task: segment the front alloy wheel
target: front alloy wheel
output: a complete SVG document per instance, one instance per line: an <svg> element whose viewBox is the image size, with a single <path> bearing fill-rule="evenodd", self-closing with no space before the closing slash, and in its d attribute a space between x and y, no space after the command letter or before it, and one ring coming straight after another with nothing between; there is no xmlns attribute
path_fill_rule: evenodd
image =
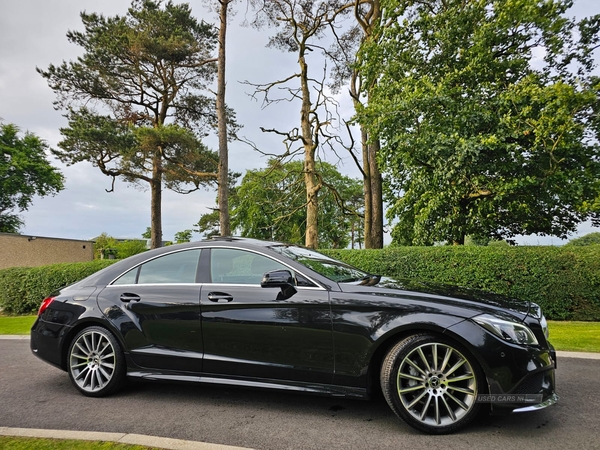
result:
<svg viewBox="0 0 600 450"><path fill-rule="evenodd" d="M87 396L99 397L107 395L115 391L121 386L125 376L124 358L119 344L112 334L102 327L93 326L83 330L74 338L69 349L68 360L68 366L70 379L80 392Z"/></svg>
<svg viewBox="0 0 600 450"><path fill-rule="evenodd" d="M461 349L453 342L443 338L427 334L418 334L410 337L396 344L388 354L383 362L381 374L382 390L389 405L396 414L414 428L432 434L442 434L455 431L463 427L473 419L477 413L479 405L476 401L481 378L477 364L469 354Z"/></svg>

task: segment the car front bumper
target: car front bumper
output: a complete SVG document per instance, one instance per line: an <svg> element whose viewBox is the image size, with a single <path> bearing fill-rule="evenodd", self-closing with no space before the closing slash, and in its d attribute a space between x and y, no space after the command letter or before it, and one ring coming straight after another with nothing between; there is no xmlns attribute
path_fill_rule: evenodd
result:
<svg viewBox="0 0 600 450"><path fill-rule="evenodd" d="M551 406L557 403L560 397L554 392L549 398L541 403L534 405L526 406L514 409L512 412L528 412L535 411L546 408L546 407Z"/></svg>
<svg viewBox="0 0 600 450"><path fill-rule="evenodd" d="M555 390L556 353L553 347L546 342L547 346L524 346L509 343L498 338L473 322L466 320L454 326L449 329L458 341L463 336L469 337L466 344L477 358L483 370L487 383L487 388L486 392L481 391L477 401L490 405L492 414L502 415L515 411L519 412L534 411L555 404L558 400Z"/></svg>

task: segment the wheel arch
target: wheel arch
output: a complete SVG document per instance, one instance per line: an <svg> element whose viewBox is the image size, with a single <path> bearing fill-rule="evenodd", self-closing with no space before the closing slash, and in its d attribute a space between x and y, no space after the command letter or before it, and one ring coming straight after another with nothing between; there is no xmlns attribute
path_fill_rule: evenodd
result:
<svg viewBox="0 0 600 450"><path fill-rule="evenodd" d="M452 340L468 351L470 355L474 358L486 381L486 388L489 389L488 371L489 369L481 355L473 345L461 336L450 329L452 327L445 327L429 322L416 322L404 326L395 328L382 335L373 345L367 370L367 392L369 396L376 392L380 391L379 381L383 360L391 349L399 342L413 335L421 333L426 333L446 338ZM457 321L457 323L461 322L462 320Z"/></svg>
<svg viewBox="0 0 600 450"><path fill-rule="evenodd" d="M90 317L80 321L71 328L63 337L61 351L61 367L64 371L68 371L68 353L71 343L77 334L84 329L93 326L98 326L103 328L112 334L119 343L124 353L125 351L124 342L123 342L120 334L109 321L94 317Z"/></svg>

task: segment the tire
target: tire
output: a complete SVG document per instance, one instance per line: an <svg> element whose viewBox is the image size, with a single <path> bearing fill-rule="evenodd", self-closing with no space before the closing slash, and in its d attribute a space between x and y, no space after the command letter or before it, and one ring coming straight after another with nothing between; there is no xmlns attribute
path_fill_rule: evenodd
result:
<svg viewBox="0 0 600 450"><path fill-rule="evenodd" d="M484 387L480 368L474 358L467 352L454 342L448 339L429 334L416 334L397 343L384 358L380 375L381 387L387 402L395 414L415 429L431 434L445 434L457 431L472 421L478 413L480 405L477 401L477 395Z"/></svg>
<svg viewBox="0 0 600 450"><path fill-rule="evenodd" d="M119 342L107 329L97 326L91 326L78 333L70 344L68 352L68 371L71 381L78 390L84 395L92 397L102 397L115 392L124 385L126 368L124 357Z"/></svg>

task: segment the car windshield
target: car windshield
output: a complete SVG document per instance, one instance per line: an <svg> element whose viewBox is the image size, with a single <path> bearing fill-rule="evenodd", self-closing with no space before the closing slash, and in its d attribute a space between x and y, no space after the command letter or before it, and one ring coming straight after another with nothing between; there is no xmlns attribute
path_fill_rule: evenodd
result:
<svg viewBox="0 0 600 450"><path fill-rule="evenodd" d="M337 282L346 283L363 281L372 277L371 275L347 264L341 262L310 249L293 246L278 245L270 247L275 251L296 261L310 269L331 280Z"/></svg>

